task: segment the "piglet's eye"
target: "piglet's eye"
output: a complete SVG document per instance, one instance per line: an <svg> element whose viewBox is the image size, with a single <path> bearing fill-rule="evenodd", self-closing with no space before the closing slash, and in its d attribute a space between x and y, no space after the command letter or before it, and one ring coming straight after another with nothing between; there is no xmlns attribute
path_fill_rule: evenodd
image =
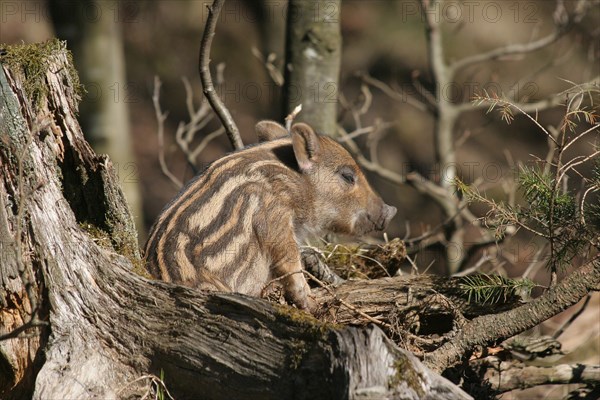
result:
<svg viewBox="0 0 600 400"><path fill-rule="evenodd" d="M350 169L343 169L339 172L344 181L349 184L353 185L356 181L356 176L354 172Z"/></svg>

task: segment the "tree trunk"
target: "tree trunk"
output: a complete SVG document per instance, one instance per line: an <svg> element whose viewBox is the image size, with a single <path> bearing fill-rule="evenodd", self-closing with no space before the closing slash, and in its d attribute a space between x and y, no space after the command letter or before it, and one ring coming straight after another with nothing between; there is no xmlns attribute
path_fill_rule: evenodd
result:
<svg viewBox="0 0 600 400"><path fill-rule="evenodd" d="M126 74L122 27L121 22L129 22L128 5L120 5L118 1L81 0L77 1L51 0L48 4L57 37L66 40L74 58L75 65L81 73L81 79L87 91L81 103L79 119L87 139L97 153L110 155L117 173L120 183L138 228L144 228L137 166L131 142L131 134L129 118L129 104L140 100L141 82L137 86L128 82Z"/></svg>
<svg viewBox="0 0 600 400"><path fill-rule="evenodd" d="M55 41L42 45L26 47L30 54L10 47L0 59L1 118L0 163L0 219L3 244L0 271L0 334L19 336L0 341L0 398L114 398L141 395L147 388L147 381L138 378L147 373L162 374L169 390L177 399L194 398L218 399L345 398L456 399L470 398L449 382L426 369L415 357L395 346L377 327L345 328L319 321L301 311L239 294L215 294L146 279L131 270L141 267L133 224L109 158L95 155L84 139L76 118L78 81L63 45Z"/></svg>
<svg viewBox="0 0 600 400"><path fill-rule="evenodd" d="M340 29L341 7L341 0L290 0L288 5L284 94L285 113L284 117L300 104L304 107L296 120L310 123L320 133L332 135L336 132L337 110L337 100L339 85L339 77L341 54L341 34Z"/></svg>

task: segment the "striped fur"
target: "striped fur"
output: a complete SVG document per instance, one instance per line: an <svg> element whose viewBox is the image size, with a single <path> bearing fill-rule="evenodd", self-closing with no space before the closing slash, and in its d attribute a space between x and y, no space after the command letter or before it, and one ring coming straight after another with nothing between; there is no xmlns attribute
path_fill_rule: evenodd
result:
<svg viewBox="0 0 600 400"><path fill-rule="evenodd" d="M257 125L258 137L267 141L228 155L214 162L201 174L188 183L164 209L151 229L145 251L148 269L154 277L206 290L233 291L257 296L270 280L282 276L286 297L301 308L311 308L310 290L302 272L298 244L307 234L317 234L329 231L350 234L361 234L376 229L382 229L395 213L395 209L387 205L372 191L362 173L350 155L338 144L329 138L317 135L306 123L293 125L291 138L282 126L265 120ZM354 174L356 182L352 184L348 182L348 173Z"/></svg>

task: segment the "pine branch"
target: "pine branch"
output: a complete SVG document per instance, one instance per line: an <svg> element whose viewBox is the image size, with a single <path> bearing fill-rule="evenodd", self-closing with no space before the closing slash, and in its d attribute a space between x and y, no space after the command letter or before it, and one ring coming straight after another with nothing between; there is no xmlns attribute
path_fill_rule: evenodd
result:
<svg viewBox="0 0 600 400"><path fill-rule="evenodd" d="M478 317L467 323L460 332L447 343L425 356L425 363L429 368L439 372L457 364L464 356L476 346L488 344L506 339L535 326L577 303L591 291L600 287L600 259L597 257L592 259L549 290L543 295L520 307L495 315Z"/></svg>
<svg viewBox="0 0 600 400"><path fill-rule="evenodd" d="M482 304L496 304L501 302L505 302L510 298L518 297L523 298L529 298L532 289L536 286L534 282L528 279L512 279L499 275L477 274L463 277L462 281L459 285L460 288L468 298L468 302Z"/></svg>

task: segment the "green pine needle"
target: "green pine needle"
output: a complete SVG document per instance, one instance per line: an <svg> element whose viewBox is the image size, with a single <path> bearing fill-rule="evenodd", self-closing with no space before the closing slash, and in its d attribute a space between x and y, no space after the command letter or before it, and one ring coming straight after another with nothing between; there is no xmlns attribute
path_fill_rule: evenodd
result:
<svg viewBox="0 0 600 400"><path fill-rule="evenodd" d="M528 279L513 279L498 275L476 274L463 277L459 287L467 297L468 303L487 304L496 304L504 302L513 297L524 298L529 297L532 289L536 286L534 282Z"/></svg>

